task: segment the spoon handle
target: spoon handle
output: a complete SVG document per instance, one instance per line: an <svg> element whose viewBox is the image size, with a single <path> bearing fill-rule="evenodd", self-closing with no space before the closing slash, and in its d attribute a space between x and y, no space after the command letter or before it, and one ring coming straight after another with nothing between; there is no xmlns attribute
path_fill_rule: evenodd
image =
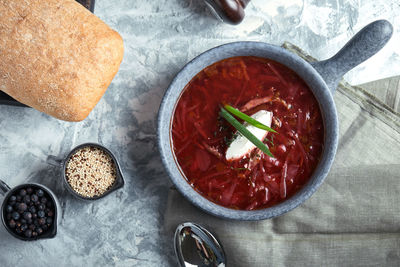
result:
<svg viewBox="0 0 400 267"><path fill-rule="evenodd" d="M59 167L63 165L63 160L55 156L51 155L50 154L47 158L46 162L51 165L57 167Z"/></svg>
<svg viewBox="0 0 400 267"><path fill-rule="evenodd" d="M323 61L311 63L311 64L321 75L332 92L334 92L342 76L353 68L374 55L386 45L393 33L393 27L387 20L378 20L371 23L358 32L339 52L329 59Z"/></svg>

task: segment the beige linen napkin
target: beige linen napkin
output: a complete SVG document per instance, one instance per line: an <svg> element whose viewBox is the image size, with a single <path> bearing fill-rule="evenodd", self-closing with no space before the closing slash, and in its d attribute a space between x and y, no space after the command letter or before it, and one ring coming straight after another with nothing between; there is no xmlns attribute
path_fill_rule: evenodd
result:
<svg viewBox="0 0 400 267"><path fill-rule="evenodd" d="M298 208L278 218L256 222L243 222L223 220L209 215L194 207L173 188L169 191L169 198L164 220L166 230L171 236L179 223L190 221L204 225L217 234L225 249L228 260L228 266L391 266L400 266L400 115L363 88L349 86L343 81L334 96L337 107L340 125L340 138L338 150L332 169L325 182L311 198ZM314 60L292 45L286 43L284 47L309 60Z"/></svg>
<svg viewBox="0 0 400 267"><path fill-rule="evenodd" d="M400 112L400 76L395 76L397 77L388 78L360 85L360 87L368 91L376 97L381 101L385 103L396 112Z"/></svg>

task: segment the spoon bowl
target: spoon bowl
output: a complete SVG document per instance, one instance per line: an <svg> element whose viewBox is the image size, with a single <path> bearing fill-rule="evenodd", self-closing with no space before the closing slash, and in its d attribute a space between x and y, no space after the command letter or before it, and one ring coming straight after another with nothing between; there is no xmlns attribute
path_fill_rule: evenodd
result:
<svg viewBox="0 0 400 267"><path fill-rule="evenodd" d="M219 242L207 229L197 224L189 222L178 225L175 233L174 244L176 256L181 267L190 266L215 267L222 267L226 266L226 259L224 251L221 244Z"/></svg>

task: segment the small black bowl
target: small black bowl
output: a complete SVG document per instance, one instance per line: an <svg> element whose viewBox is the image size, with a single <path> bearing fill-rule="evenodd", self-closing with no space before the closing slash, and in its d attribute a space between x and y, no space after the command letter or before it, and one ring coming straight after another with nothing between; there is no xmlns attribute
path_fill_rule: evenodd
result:
<svg viewBox="0 0 400 267"><path fill-rule="evenodd" d="M106 196L112 192L123 187L125 183L123 177L121 169L119 164L116 158L112 152L103 146L99 144L93 143L84 143L72 149L69 153L64 159L60 159L54 156L48 156L47 161L50 165L59 166L61 169L62 175L61 175L65 185L68 191L77 198L83 200L96 200L102 198ZM115 165L116 169L116 179L114 183L109 190L108 190L102 195L90 198L89 197L85 197L77 193L71 186L68 182L65 174L66 172L66 167L69 160L72 155L77 151L84 147L96 147L104 151L109 154L113 161Z"/></svg>
<svg viewBox="0 0 400 267"><path fill-rule="evenodd" d="M58 216L59 204L57 198L53 192L50 189L43 185L35 183L31 183L23 184L17 186L11 189L7 184L0 180L0 193L3 193L5 196L0 210L1 214L1 219L4 226L9 233L16 238L25 241L33 241L41 239L47 239L54 238L57 233ZM28 238L18 234L11 229L7 223L6 214L6 210L5 208L7 204L9 199L14 193L23 188L28 188L26 187L30 187L43 190L52 202L54 210L54 215L53 222L49 229L46 230L43 234L33 237Z"/></svg>

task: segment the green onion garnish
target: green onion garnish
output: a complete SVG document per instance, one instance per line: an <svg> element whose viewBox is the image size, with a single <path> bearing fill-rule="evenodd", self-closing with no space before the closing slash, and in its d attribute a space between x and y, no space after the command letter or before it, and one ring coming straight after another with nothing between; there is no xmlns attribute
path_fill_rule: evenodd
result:
<svg viewBox="0 0 400 267"><path fill-rule="evenodd" d="M256 120L235 108L231 106L226 104L225 106L224 104L224 108L232 114L241 119L256 127L270 132L277 133L276 131L269 127Z"/></svg>
<svg viewBox="0 0 400 267"><path fill-rule="evenodd" d="M220 114L220 115L228 121L234 128L251 142L263 152L267 154L268 156L273 157L274 157L267 146L250 132L250 131L231 115L225 108L221 107Z"/></svg>

